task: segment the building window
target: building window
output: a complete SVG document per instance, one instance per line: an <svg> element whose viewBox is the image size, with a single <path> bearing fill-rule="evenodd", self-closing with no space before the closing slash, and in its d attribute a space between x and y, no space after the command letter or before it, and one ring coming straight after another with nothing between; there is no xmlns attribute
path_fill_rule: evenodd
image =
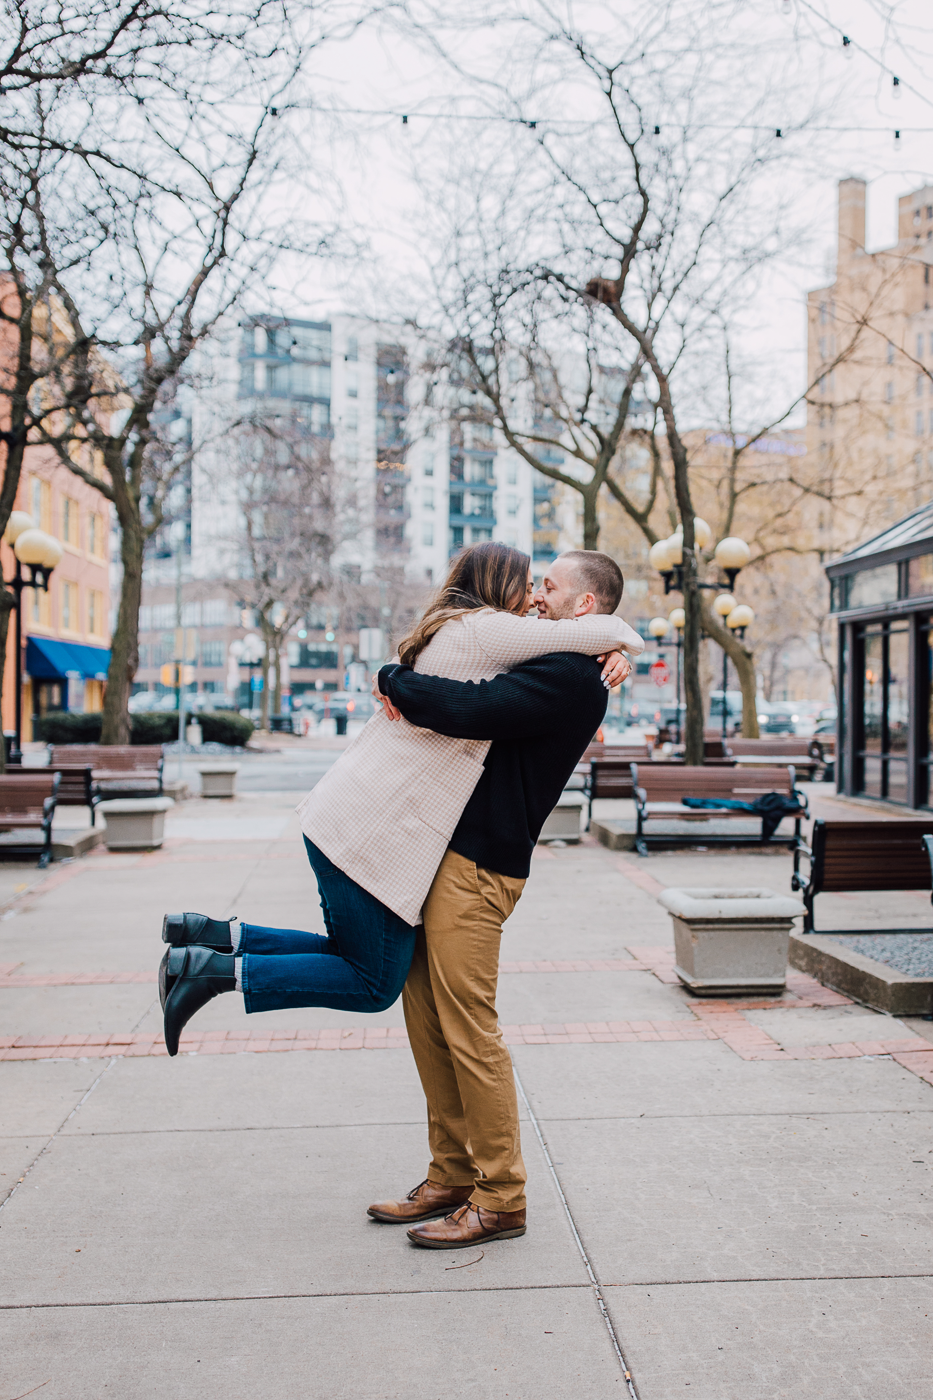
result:
<svg viewBox="0 0 933 1400"><path fill-rule="evenodd" d="M231 605L227 599L221 598L217 599L210 599L202 601L202 610L201 617L203 626L224 626L228 624Z"/></svg>
<svg viewBox="0 0 933 1400"><path fill-rule="evenodd" d="M886 361L888 365L894 364L894 347L892 342L888 342L886 352Z"/></svg>
<svg viewBox="0 0 933 1400"><path fill-rule="evenodd" d="M356 361L358 358L358 337L352 336L347 339L347 348L345 357L347 361Z"/></svg>
<svg viewBox="0 0 933 1400"><path fill-rule="evenodd" d="M923 397L924 381L925 376L919 374L916 378L915 392L917 397Z"/></svg>
<svg viewBox="0 0 933 1400"><path fill-rule="evenodd" d="M65 496L62 501L62 526L61 537L64 542L75 547L79 546L79 507L78 502L69 497Z"/></svg>
<svg viewBox="0 0 933 1400"><path fill-rule="evenodd" d="M884 798L904 804L907 799L907 761L908 671L909 632L902 626L867 626L861 633L861 700L858 789L866 795Z"/></svg>
<svg viewBox="0 0 933 1400"><path fill-rule="evenodd" d="M435 506L433 487L425 487L423 490L423 505L426 510L434 510Z"/></svg>
<svg viewBox="0 0 933 1400"><path fill-rule="evenodd" d="M74 630L77 621L76 600L76 589L73 583L63 581L61 587L61 626L63 630Z"/></svg>
<svg viewBox="0 0 933 1400"><path fill-rule="evenodd" d="M458 549L462 547L464 542L464 530L462 526L455 526L450 528L450 545L451 549Z"/></svg>
<svg viewBox="0 0 933 1400"><path fill-rule="evenodd" d="M352 366L347 368L345 377L346 393L348 397L356 398L358 395L358 370L356 366Z"/></svg>
<svg viewBox="0 0 933 1400"><path fill-rule="evenodd" d="M916 354L918 359L922 359L924 352L924 337L922 332L917 334L917 347Z"/></svg>
<svg viewBox="0 0 933 1400"><path fill-rule="evenodd" d="M203 642L201 646L201 666L208 668L219 668L223 666L225 661L225 645L223 640L212 639Z"/></svg>
<svg viewBox="0 0 933 1400"><path fill-rule="evenodd" d="M475 543L491 541L492 537L492 532L491 528L483 527L473 527L471 531L471 542Z"/></svg>
<svg viewBox="0 0 933 1400"><path fill-rule="evenodd" d="M510 461L507 466L506 477L507 484L512 485L517 485L517 463Z"/></svg>
<svg viewBox="0 0 933 1400"><path fill-rule="evenodd" d="M290 386L292 394L320 398L330 398L331 389L330 366L325 364L314 364L292 363L291 368ZM287 373L288 367L276 367L277 376L280 369ZM284 392L288 392L287 380L284 385Z"/></svg>
<svg viewBox="0 0 933 1400"><path fill-rule="evenodd" d="M33 476L30 480L29 494L30 511L37 526L51 534L51 489L49 483Z"/></svg>
<svg viewBox="0 0 933 1400"><path fill-rule="evenodd" d="M924 431L924 416L921 410L916 413L916 432L917 436L922 436Z"/></svg>
<svg viewBox="0 0 933 1400"><path fill-rule="evenodd" d="M95 636L102 636L104 631L104 619L103 596L100 590L90 589L88 593L88 632Z"/></svg>
<svg viewBox="0 0 933 1400"><path fill-rule="evenodd" d="M890 381L886 383L885 392L885 398L888 403L893 402L894 396L894 383Z"/></svg>
<svg viewBox="0 0 933 1400"><path fill-rule="evenodd" d="M430 548L434 543L434 528L432 523L428 522L422 526L422 544Z"/></svg>
<svg viewBox="0 0 933 1400"><path fill-rule="evenodd" d="M104 548L105 530L104 519L101 515L92 512L88 518L88 551L92 556L103 558L105 553Z"/></svg>
<svg viewBox="0 0 933 1400"><path fill-rule="evenodd" d="M516 495L512 494L507 497L507 511L510 516L515 516L519 513L520 503L520 498Z"/></svg>

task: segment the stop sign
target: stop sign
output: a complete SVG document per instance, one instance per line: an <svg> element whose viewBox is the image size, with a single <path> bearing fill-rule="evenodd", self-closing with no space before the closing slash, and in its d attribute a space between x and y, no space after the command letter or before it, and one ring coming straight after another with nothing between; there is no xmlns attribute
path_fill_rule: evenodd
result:
<svg viewBox="0 0 933 1400"><path fill-rule="evenodd" d="M649 666L649 674L652 680L657 686L662 687L667 684L670 679L670 670L663 658L658 658Z"/></svg>

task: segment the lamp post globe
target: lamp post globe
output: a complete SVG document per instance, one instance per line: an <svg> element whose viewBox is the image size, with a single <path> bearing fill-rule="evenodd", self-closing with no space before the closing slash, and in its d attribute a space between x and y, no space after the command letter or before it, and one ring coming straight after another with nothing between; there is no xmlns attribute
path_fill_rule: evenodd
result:
<svg viewBox="0 0 933 1400"><path fill-rule="evenodd" d="M4 542L13 546L17 538L25 531L34 528L34 521L31 515L23 511L12 511L3 535Z"/></svg>
<svg viewBox="0 0 933 1400"><path fill-rule="evenodd" d="M714 552L714 557L724 570L740 570L748 564L751 556L751 551L749 545L739 537L729 536L720 541Z"/></svg>
<svg viewBox="0 0 933 1400"><path fill-rule="evenodd" d="M713 609L720 617L726 618L736 605L736 601L733 595L729 593L722 593L715 598L713 604Z"/></svg>
<svg viewBox="0 0 933 1400"><path fill-rule="evenodd" d="M696 546L700 549L706 549L711 542L713 533L710 526L706 521L699 517L694 517L694 533Z"/></svg>
<svg viewBox="0 0 933 1400"><path fill-rule="evenodd" d="M650 636L658 640L667 634L670 625L668 619L661 617L653 617L648 624L648 631Z"/></svg>
<svg viewBox="0 0 933 1400"><path fill-rule="evenodd" d="M669 615L669 623L678 630L682 630L685 625L685 610L682 608L674 608Z"/></svg>
<svg viewBox="0 0 933 1400"><path fill-rule="evenodd" d="M667 540L660 540L650 547L648 558L650 565L661 574L669 572L672 566Z"/></svg>
<svg viewBox="0 0 933 1400"><path fill-rule="evenodd" d="M54 556L56 564L62 556L58 543L44 531L33 527L25 530L18 534L13 546L15 556L21 563L41 567L55 567L46 561Z"/></svg>
<svg viewBox="0 0 933 1400"><path fill-rule="evenodd" d="M743 630L753 622L755 617L754 611L749 605L739 604L732 609L726 618L726 624L732 631Z"/></svg>
<svg viewBox="0 0 933 1400"><path fill-rule="evenodd" d="M666 542L668 555L671 565L675 567L682 565L683 561L683 539L682 534L674 533Z"/></svg>

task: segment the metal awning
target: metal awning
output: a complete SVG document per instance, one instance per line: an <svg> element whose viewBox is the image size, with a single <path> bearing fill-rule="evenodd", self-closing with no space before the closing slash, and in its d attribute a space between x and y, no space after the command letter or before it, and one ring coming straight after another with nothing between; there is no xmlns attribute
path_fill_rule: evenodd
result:
<svg viewBox="0 0 933 1400"><path fill-rule="evenodd" d="M44 638L29 636L27 640L25 670L31 676L38 679L65 679L71 676L86 679L106 680L109 666L111 653L108 649Z"/></svg>

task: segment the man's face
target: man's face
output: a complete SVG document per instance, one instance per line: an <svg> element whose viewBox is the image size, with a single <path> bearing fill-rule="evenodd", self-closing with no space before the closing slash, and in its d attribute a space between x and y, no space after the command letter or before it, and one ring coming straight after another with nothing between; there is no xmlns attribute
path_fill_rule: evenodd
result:
<svg viewBox="0 0 933 1400"><path fill-rule="evenodd" d="M539 617L551 620L571 619L595 611L595 599L593 594L581 590L579 579L573 566L559 556L548 568L542 579L541 586L534 596L533 601L537 608Z"/></svg>

